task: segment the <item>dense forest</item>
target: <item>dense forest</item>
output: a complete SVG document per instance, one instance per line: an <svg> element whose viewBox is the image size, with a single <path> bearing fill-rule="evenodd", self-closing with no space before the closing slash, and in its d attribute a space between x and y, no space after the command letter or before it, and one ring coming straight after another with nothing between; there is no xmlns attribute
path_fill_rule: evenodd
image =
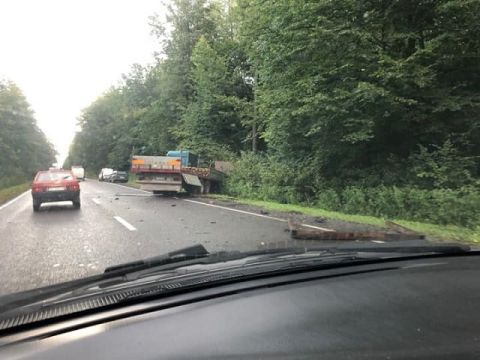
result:
<svg viewBox="0 0 480 360"><path fill-rule="evenodd" d="M28 181L30 181L38 170L47 169L55 162L55 152L52 146L37 125L31 109L25 97L17 85L11 82L0 80L0 189Z"/></svg>
<svg viewBox="0 0 480 360"><path fill-rule="evenodd" d="M81 164L94 171L105 166L127 169L131 153L162 154L171 149L190 149L206 160L229 160L236 163L224 190L236 195L287 202L306 202L333 210L444 223L477 226L480 216L480 29L478 0L296 0L173 0L166 17L154 16L150 19L153 34L160 41L155 64L145 67L133 65L130 73L123 76L121 85L111 88L84 110L79 120L81 129L75 136L66 165Z"/></svg>

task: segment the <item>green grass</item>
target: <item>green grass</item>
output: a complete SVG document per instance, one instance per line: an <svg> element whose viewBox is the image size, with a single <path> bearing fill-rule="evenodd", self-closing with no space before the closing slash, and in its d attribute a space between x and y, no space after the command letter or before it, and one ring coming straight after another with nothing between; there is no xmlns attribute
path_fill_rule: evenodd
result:
<svg viewBox="0 0 480 360"><path fill-rule="evenodd" d="M384 227L386 219L371 216L357 215L353 215L300 205L282 204L269 201L246 199L239 199L224 195L209 195L211 197L222 200L231 200L246 204L257 206L272 211L291 212L293 211L315 217L322 217L358 223L374 225ZM440 225L410 221L398 219L388 219L415 231L425 235L432 239L446 241L451 241L471 243L480 243L480 226L475 229L471 229L453 225Z"/></svg>
<svg viewBox="0 0 480 360"><path fill-rule="evenodd" d="M0 205L10 200L24 192L30 188L30 183L24 183L19 185L11 186L6 188L0 189Z"/></svg>
<svg viewBox="0 0 480 360"><path fill-rule="evenodd" d="M140 184L136 183L136 175L131 173L129 173L129 175L127 185L136 188L140 188Z"/></svg>
<svg viewBox="0 0 480 360"><path fill-rule="evenodd" d="M98 179L98 174L92 171L89 170L85 172L85 177L89 179Z"/></svg>

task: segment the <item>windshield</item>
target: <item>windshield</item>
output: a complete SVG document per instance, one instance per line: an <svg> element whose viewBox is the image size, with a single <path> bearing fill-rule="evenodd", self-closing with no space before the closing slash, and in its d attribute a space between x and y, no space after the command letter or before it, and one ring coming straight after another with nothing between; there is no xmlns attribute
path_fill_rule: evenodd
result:
<svg viewBox="0 0 480 360"><path fill-rule="evenodd" d="M306 250L321 247L326 253L343 245L351 249L363 245L409 247L455 242L475 246L480 242L480 6L478 1L403 1L145 0L68 0L1 0L0 9L0 309L3 297L101 274L106 270L201 244L206 250L203 254L236 253L290 248ZM276 261L291 261L291 256L277 256ZM62 185L58 180L75 180Z"/></svg>
<svg viewBox="0 0 480 360"><path fill-rule="evenodd" d="M41 173L37 176L36 181L43 182L53 181L64 180L72 180L73 178L72 174L68 172L48 172L46 173Z"/></svg>

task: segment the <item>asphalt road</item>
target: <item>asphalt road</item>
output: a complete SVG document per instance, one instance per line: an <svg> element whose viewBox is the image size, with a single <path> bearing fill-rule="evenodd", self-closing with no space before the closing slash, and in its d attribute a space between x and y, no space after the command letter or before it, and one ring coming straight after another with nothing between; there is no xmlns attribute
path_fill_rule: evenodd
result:
<svg viewBox="0 0 480 360"><path fill-rule="evenodd" d="M195 244L203 244L209 251L230 250L254 250L266 243L289 242L289 234L285 231L286 223L267 216L256 216L247 212L229 210L195 199L154 196L148 193L116 184L102 183L95 180L88 180L81 183L81 210L74 210L70 202L43 204L40 212L33 213L30 192L25 193L9 204L0 206L0 296L7 294L75 279L99 273L109 266L153 256Z"/></svg>

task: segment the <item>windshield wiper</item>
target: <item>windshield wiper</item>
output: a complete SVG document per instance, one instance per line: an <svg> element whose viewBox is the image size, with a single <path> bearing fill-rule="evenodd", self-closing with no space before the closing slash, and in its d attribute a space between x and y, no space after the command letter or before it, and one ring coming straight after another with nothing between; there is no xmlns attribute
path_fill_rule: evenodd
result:
<svg viewBox="0 0 480 360"><path fill-rule="evenodd" d="M366 244L362 246L357 246L353 247L349 246L340 246L328 249L333 253L348 252L362 252L385 253L412 254L439 254L450 255L467 253L471 251L471 247L467 245L457 244L436 244L428 245L430 244L420 245L391 245L387 243L383 245L373 244Z"/></svg>
<svg viewBox="0 0 480 360"><path fill-rule="evenodd" d="M262 265L269 266L279 262L287 263L291 261L298 262L311 261L330 262L339 261L344 264L350 261L376 260L399 258L462 255L479 255L479 250L472 251L469 246L457 244L438 244L430 245L426 244L410 245L398 244L364 244L356 246L342 245L331 247L324 246L264 249L247 252L234 251L230 252L209 253L203 245L196 245L173 251L166 254L145 259L108 267L101 274L93 275L89 277L53 285L40 289L30 290L20 293L2 296L2 309L1 313L46 299L51 296L55 296L84 288L89 288L94 284L116 278L120 280L127 274L145 270L161 271L167 268L175 268L185 265L192 265L201 262L206 264L241 259L252 259L244 265ZM313 257L304 257L310 253ZM128 282L127 278L122 280Z"/></svg>
<svg viewBox="0 0 480 360"><path fill-rule="evenodd" d="M306 247L265 249L248 252L226 252L210 253L201 245L197 245L170 252L166 254L141 260L108 267L103 274L94 275L88 278L80 279L39 289L27 291L2 297L2 308L0 315L27 306L45 306L46 299L58 300L57 296L65 295L62 301L67 299L70 292L71 301L75 300L76 296L96 285L105 291L112 283L107 281L117 279L118 281L128 283L130 279L122 278L127 274L148 269L154 271L162 271L166 268L174 268L201 263L206 264L225 262L225 268L219 267L217 271L235 271L240 266L243 272L239 277L245 277L245 267L249 267L249 274L274 273L278 274L282 271L294 271L300 269L314 268L319 265L329 267L341 265L358 264L371 262L421 258L426 257L448 256L479 255L480 250L471 250L469 246L456 244L429 244L410 245L398 244L363 244L359 246L313 247ZM245 259L245 263L228 264L229 260ZM193 272L191 275L203 276Z"/></svg>
<svg viewBox="0 0 480 360"><path fill-rule="evenodd" d="M210 254L202 244L196 245L173 251L166 254L145 259L121 264L108 267L104 270L104 274L108 274L113 273L118 274L146 269L152 267L187 261L190 260L208 257Z"/></svg>
<svg viewBox="0 0 480 360"><path fill-rule="evenodd" d="M384 244L385 245L371 244L365 244L361 246L316 247L308 248L297 248L267 249L245 252L231 252L209 253L203 245L196 245L173 251L166 254L145 259L107 267L103 273L109 277L138 271L151 268L162 267L165 265L178 264L192 260L212 258L206 262L213 262L238 259L256 256L265 256L264 261L269 257L273 258L288 254L299 254L318 251L322 253L319 257L325 258L329 256L334 256L348 255L362 253L393 253L401 255L440 254L446 255L459 254L470 252L470 247L466 245L453 244L417 245L407 245L409 246Z"/></svg>

